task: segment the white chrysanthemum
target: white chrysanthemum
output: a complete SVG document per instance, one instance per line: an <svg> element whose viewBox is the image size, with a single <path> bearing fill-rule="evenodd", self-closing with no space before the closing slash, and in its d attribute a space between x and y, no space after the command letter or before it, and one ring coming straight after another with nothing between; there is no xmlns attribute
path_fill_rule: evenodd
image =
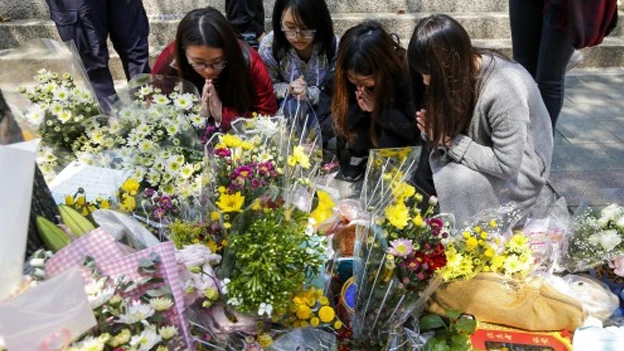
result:
<svg viewBox="0 0 624 351"><path fill-rule="evenodd" d="M133 176L137 181L142 182L145 177L147 171L146 170L144 167L136 167Z"/></svg>
<svg viewBox="0 0 624 351"><path fill-rule="evenodd" d="M193 102L192 95L187 93L188 94L182 94L177 97L174 101L174 105L178 108L183 110L187 110L193 107Z"/></svg>
<svg viewBox="0 0 624 351"><path fill-rule="evenodd" d="M165 95L161 94L155 94L154 96L153 94L152 100L155 104L160 105L166 105L170 103L170 100Z"/></svg>
<svg viewBox="0 0 624 351"><path fill-rule="evenodd" d="M130 108L126 108L122 110L121 111L119 115L122 119L129 119L133 118L134 113L133 109Z"/></svg>
<svg viewBox="0 0 624 351"><path fill-rule="evenodd" d="M171 136L173 136L175 135L179 132L179 128L178 125L172 123L166 126L167 133Z"/></svg>
<svg viewBox="0 0 624 351"><path fill-rule="evenodd" d="M151 152L154 150L154 143L150 140L142 140L139 144L139 151L144 152L146 153Z"/></svg>
<svg viewBox="0 0 624 351"><path fill-rule="evenodd" d="M71 95L69 90L65 88L60 88L55 90L53 95L55 100L60 101L68 101Z"/></svg>
<svg viewBox="0 0 624 351"><path fill-rule="evenodd" d="M92 309L96 309L100 307L109 301L111 297L115 294L115 290L114 287L109 287L107 288L102 290L98 293L93 295L88 295L88 299Z"/></svg>
<svg viewBox="0 0 624 351"><path fill-rule="evenodd" d="M181 177L184 179L188 179L192 177L194 172L194 168L192 164L187 164L183 166L180 172Z"/></svg>
<svg viewBox="0 0 624 351"><path fill-rule="evenodd" d="M77 344L73 346L76 350L85 351L100 351L104 350L105 344L101 339L93 337L94 336L89 336Z"/></svg>
<svg viewBox="0 0 624 351"><path fill-rule="evenodd" d="M162 341L162 337L152 329L146 329L138 335L132 336L129 345L134 349L138 351L149 351L157 344Z"/></svg>
<svg viewBox="0 0 624 351"><path fill-rule="evenodd" d="M57 115L63 112L63 106L59 103L55 102L50 105L49 109L52 114Z"/></svg>
<svg viewBox="0 0 624 351"><path fill-rule="evenodd" d="M158 312L165 311L172 307L173 306L173 302L171 299L162 297L156 297L158 298L154 298L150 299L149 303L152 308L156 311Z"/></svg>
<svg viewBox="0 0 624 351"><path fill-rule="evenodd" d="M37 104L35 104L32 108L31 107L26 115L27 120L35 126L38 127L43 121L45 117L45 111Z"/></svg>
<svg viewBox="0 0 624 351"><path fill-rule="evenodd" d="M100 278L102 279L95 280L86 285L85 286L85 291L87 295L96 295L101 293L108 279L109 278Z"/></svg>
<svg viewBox="0 0 624 351"><path fill-rule="evenodd" d="M160 183L161 178L160 173L156 172L150 171L147 176L147 180L150 184L154 185Z"/></svg>
<svg viewBox="0 0 624 351"><path fill-rule="evenodd" d="M45 92L54 94L54 92L58 89L59 89L58 85L52 82L48 82L42 86L42 91Z"/></svg>
<svg viewBox="0 0 624 351"><path fill-rule="evenodd" d="M176 327L174 326L164 326L166 327L162 327L158 330L160 335L163 339L168 340L172 338L177 335L178 331Z"/></svg>
<svg viewBox="0 0 624 351"><path fill-rule="evenodd" d="M204 126L206 121L206 118L202 117L198 114L192 114L188 116L188 117L194 127L199 128Z"/></svg>
<svg viewBox="0 0 624 351"><path fill-rule="evenodd" d="M118 317L116 321L118 323L129 324L129 325L141 322L154 315L155 312L153 308L149 305L142 304L140 301L136 301L131 305L127 306L126 312Z"/></svg>
<svg viewBox="0 0 624 351"><path fill-rule="evenodd" d="M161 178L162 183L168 183L173 179L173 175L170 173L165 171L162 175Z"/></svg>
<svg viewBox="0 0 624 351"><path fill-rule="evenodd" d="M148 84L141 87L138 92L141 96L146 96L152 93L153 91L153 90L152 86Z"/></svg>

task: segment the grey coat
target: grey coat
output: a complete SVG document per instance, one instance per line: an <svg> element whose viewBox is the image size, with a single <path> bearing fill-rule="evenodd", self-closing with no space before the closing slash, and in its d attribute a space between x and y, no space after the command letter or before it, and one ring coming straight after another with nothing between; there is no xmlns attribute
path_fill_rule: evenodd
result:
<svg viewBox="0 0 624 351"><path fill-rule="evenodd" d="M537 86L530 74L520 64L484 54L482 62L481 78L482 84L471 122L466 135L459 134L453 140L450 148L439 148L431 152L430 161L441 211L454 213L459 224L485 209L497 207L510 201L516 202L523 208L527 208L534 204L549 175L553 149L553 134L549 116Z"/></svg>

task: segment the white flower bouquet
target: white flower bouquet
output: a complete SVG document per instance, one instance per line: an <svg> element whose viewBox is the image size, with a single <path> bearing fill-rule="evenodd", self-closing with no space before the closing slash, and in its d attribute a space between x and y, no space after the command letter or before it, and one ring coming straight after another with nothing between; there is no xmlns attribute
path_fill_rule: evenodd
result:
<svg viewBox="0 0 624 351"><path fill-rule="evenodd" d="M572 223L568 229L568 242L564 265L567 270L571 272L583 271L614 259L624 255L624 208L618 204L611 204L598 212L587 207L579 212L572 218Z"/></svg>

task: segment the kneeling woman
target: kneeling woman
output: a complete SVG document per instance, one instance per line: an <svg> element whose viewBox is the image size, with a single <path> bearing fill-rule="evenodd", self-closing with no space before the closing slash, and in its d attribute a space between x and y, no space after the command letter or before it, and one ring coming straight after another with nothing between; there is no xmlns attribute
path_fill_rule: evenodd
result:
<svg viewBox="0 0 624 351"><path fill-rule="evenodd" d="M349 29L341 39L337 56L334 95L332 102L332 112L339 145L339 158L342 175L345 180L356 181L362 177L370 149L377 148L402 147L417 144L420 136L414 118L415 108L410 92L405 51L400 45L397 39L386 32L379 23L369 21ZM414 95L419 100L420 92Z"/></svg>
<svg viewBox="0 0 624 351"><path fill-rule="evenodd" d="M204 109L203 114L213 118L215 123L223 129L228 129L232 121L237 117L251 117L253 113L264 115L274 115L278 109L270 77L264 64L257 52L239 39L226 18L217 9L209 8L192 10L182 20L178 26L176 38L160 55L154 65L152 74L169 75L176 75L193 83L202 94Z"/></svg>
<svg viewBox="0 0 624 351"><path fill-rule="evenodd" d="M548 179L553 149L553 137L549 115L536 85L529 73L520 65L494 53L474 49L466 30L457 22L447 15L433 15L421 21L416 27L408 49L408 58L412 82L423 81L428 86L425 98L426 109L417 113L418 126L426 137L431 151L427 162L422 162L417 172L422 173L432 172L441 211L454 213L460 223L481 211L511 201L518 203L523 209L533 205ZM425 189L427 185L417 184Z"/></svg>

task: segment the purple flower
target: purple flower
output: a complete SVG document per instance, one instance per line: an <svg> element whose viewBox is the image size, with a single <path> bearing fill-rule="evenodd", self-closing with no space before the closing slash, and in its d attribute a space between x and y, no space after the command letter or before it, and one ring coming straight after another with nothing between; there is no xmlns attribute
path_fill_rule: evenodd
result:
<svg viewBox="0 0 624 351"><path fill-rule="evenodd" d="M155 192L154 189L150 188L147 188L144 193L146 197L151 197L153 196Z"/></svg>
<svg viewBox="0 0 624 351"><path fill-rule="evenodd" d="M423 280L425 279L425 276L423 272L419 272L417 275L417 279L422 281Z"/></svg>
<svg viewBox="0 0 624 351"><path fill-rule="evenodd" d="M159 207L159 208L155 209L153 214L156 219L161 219L163 218L165 214L165 210L164 209Z"/></svg>
<svg viewBox="0 0 624 351"><path fill-rule="evenodd" d="M224 157L229 157L231 154L230 150L226 148L215 149L215 154L219 157L226 158Z"/></svg>
<svg viewBox="0 0 624 351"><path fill-rule="evenodd" d="M239 177L243 179L245 179L252 175L253 173L253 168L247 165L246 166L242 166L236 169L235 172L237 175L237 177Z"/></svg>
<svg viewBox="0 0 624 351"><path fill-rule="evenodd" d="M442 220L439 218L429 218L425 221L430 227L432 231L432 234L435 236L439 235L442 229L444 224Z"/></svg>
<svg viewBox="0 0 624 351"><path fill-rule="evenodd" d="M413 251L413 245L412 240L398 239L391 242L391 246L388 250L388 254L389 253L397 257L406 257L410 255Z"/></svg>
<svg viewBox="0 0 624 351"><path fill-rule="evenodd" d="M251 180L251 185L252 189L258 189L256 188L260 187L260 182L259 180L254 178L254 179Z"/></svg>

